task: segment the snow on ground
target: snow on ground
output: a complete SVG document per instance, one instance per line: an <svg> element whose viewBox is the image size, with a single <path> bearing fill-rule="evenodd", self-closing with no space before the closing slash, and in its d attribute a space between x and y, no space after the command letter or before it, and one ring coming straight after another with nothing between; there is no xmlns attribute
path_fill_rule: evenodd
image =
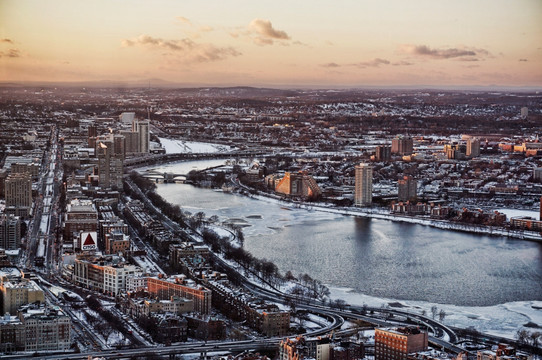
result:
<svg viewBox="0 0 542 360"><path fill-rule="evenodd" d="M528 216L536 219L540 216L540 212L537 211L527 210L507 209L497 209L496 211L506 214L507 218L509 219L512 217L522 216L523 217Z"/></svg>
<svg viewBox="0 0 542 360"><path fill-rule="evenodd" d="M217 226L212 226L207 226L207 228L208 228L215 232L218 236L223 237L225 237L229 239L233 239L234 237L233 233L229 230L222 227Z"/></svg>
<svg viewBox="0 0 542 360"><path fill-rule="evenodd" d="M164 274L164 271L154 262L147 256L134 256L133 259L139 267L143 269L144 271L145 272L153 274L160 274L158 273Z"/></svg>
<svg viewBox="0 0 542 360"><path fill-rule="evenodd" d="M388 305L390 303L399 303L406 307L401 310L421 313L424 309L428 315L432 314L430 310L433 305L437 306L439 313L442 308L446 314L443 323L450 326L465 328L472 327L483 333L514 339L517 331L529 322L535 323L542 328L542 301L529 301L513 302L490 306L476 306L472 307L443 304L438 304L422 301L405 301L392 299L378 298L354 292L352 289L344 288L336 288L330 287L331 299L343 299L349 304L359 306L365 304L371 307L379 307Z"/></svg>
<svg viewBox="0 0 542 360"><path fill-rule="evenodd" d="M198 142L194 142L179 140L175 140L164 138L159 138L163 148L166 150L166 154L181 153L212 153L225 151L229 151L231 150L229 146L207 143Z"/></svg>

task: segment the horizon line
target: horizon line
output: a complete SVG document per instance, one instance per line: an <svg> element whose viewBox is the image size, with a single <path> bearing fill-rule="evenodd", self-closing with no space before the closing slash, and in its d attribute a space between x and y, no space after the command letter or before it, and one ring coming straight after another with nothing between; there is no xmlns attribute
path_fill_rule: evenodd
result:
<svg viewBox="0 0 542 360"><path fill-rule="evenodd" d="M456 91L467 90L497 90L502 91L506 90L523 91L542 91L542 85L436 85L432 84L416 85L394 84L396 85L322 85L312 84L308 85L282 84L254 84L250 85L232 84L227 83L221 84L207 84L170 82L162 79L151 79L149 80L136 80L132 81L120 80L101 80L97 81L89 80L61 81L0 81L0 87L15 86L78 87L109 88L121 87L132 88L170 88L189 89L220 88L224 89L229 88L246 88L280 90L362 90L366 89L371 90L440 90L447 91L452 90Z"/></svg>

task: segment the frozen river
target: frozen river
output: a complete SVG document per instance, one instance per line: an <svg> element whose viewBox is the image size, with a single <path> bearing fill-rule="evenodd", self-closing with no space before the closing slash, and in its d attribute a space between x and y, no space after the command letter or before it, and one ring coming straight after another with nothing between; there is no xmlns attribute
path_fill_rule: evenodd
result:
<svg viewBox="0 0 542 360"><path fill-rule="evenodd" d="M294 274L307 273L331 287L333 295L345 298L348 302L374 304L375 299L382 299L406 301L414 308L439 304L449 312L467 311L463 318L473 321L481 316L466 309L493 309L497 307L502 311L512 308L509 329L501 331L506 334L514 327L537 318L525 314L531 310L541 317L542 295L542 244L511 239L485 236L442 230L420 225L346 216L322 212L291 208L272 201L268 202L181 184L158 184L158 191L165 199L193 213L203 211L207 216L218 215L222 220L231 219L245 226L245 248L258 258L266 258L276 263L283 274L290 269ZM170 164L160 167L161 170L180 172L219 165L222 160L192 163Z"/></svg>

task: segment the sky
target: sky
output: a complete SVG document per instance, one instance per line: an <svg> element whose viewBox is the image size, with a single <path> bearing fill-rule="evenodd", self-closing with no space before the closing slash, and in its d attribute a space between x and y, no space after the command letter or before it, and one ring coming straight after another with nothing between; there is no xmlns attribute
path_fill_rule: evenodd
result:
<svg viewBox="0 0 542 360"><path fill-rule="evenodd" d="M424 86L457 87L488 86L509 87L542 87L542 0L343 0L331 1L313 0L275 1L233 0L47 0L0 0L0 82L133 82L150 81L154 85L169 82L183 86L236 86L303 87Z"/></svg>

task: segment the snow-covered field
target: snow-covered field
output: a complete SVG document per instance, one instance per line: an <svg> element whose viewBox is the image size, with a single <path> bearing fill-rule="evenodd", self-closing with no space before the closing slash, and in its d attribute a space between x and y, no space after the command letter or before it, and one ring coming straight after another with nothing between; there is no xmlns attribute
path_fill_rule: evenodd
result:
<svg viewBox="0 0 542 360"><path fill-rule="evenodd" d="M503 337L514 339L517 331L529 322L535 323L542 328L542 300L538 301L526 301L505 303L493 306L479 307L471 307L442 304L434 304L429 302L419 301L404 301L392 299L377 298L355 292L351 289L330 287L330 297L334 299L342 299L351 305L361 306L365 304L372 307L379 307L388 305L390 303L399 303L405 306L401 310L419 313L425 310L428 315L432 313L430 310L433 305L437 306L439 313L441 309L445 311L446 315L443 322L447 325L464 328L473 327L480 332ZM540 332L540 329L526 329L530 331L535 330Z"/></svg>
<svg viewBox="0 0 542 360"><path fill-rule="evenodd" d="M175 140L164 138L159 138L162 145L165 149L167 154L182 153L213 153L217 152L230 151L231 149L227 146L215 144L198 142L194 142L179 140Z"/></svg>

